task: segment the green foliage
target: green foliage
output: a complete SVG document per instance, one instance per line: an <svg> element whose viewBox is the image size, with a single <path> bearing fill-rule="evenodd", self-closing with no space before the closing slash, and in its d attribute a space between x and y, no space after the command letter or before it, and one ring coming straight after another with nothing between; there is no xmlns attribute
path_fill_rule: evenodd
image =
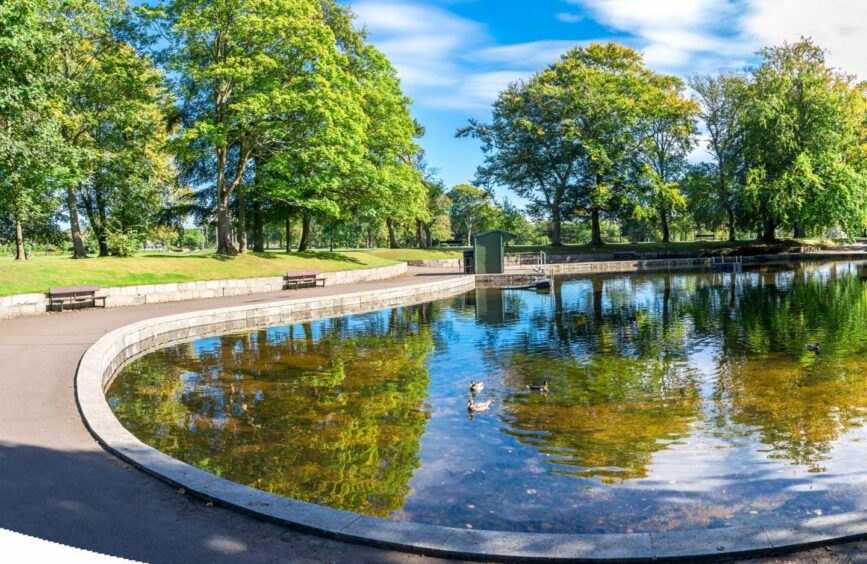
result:
<svg viewBox="0 0 867 564"><path fill-rule="evenodd" d="M110 230L107 234L106 239L106 243L111 255L121 257L131 257L141 248L142 238L139 233L131 231L127 232Z"/></svg>
<svg viewBox="0 0 867 564"><path fill-rule="evenodd" d="M865 190L867 186L863 157L864 98L861 91L853 86L853 78L827 66L824 52L809 40L803 39L799 42L761 50L764 62L753 71L749 94L744 112L749 166L745 194L753 213L763 224L765 240L772 240L778 227L791 227L797 234L839 225L850 237L861 233L865 225Z"/></svg>

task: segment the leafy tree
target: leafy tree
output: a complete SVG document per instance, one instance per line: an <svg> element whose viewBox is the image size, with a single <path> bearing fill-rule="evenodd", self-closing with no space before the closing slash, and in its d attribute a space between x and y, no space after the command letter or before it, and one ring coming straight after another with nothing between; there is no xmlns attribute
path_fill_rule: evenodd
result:
<svg viewBox="0 0 867 564"><path fill-rule="evenodd" d="M705 190L693 192L703 202L696 206L707 211L709 206L721 208L725 214L729 241L736 241L737 212L741 205L746 166L744 148L745 138L744 113L749 85L744 76L722 74L717 76L693 76L688 83L698 97L700 108L699 116L705 127L708 137L706 148L712 159L712 168L703 170L710 181Z"/></svg>
<svg viewBox="0 0 867 564"><path fill-rule="evenodd" d="M491 226L493 217L497 211L493 203L493 197L486 190L465 184L454 186L449 192L447 197L452 201L451 216L451 223L454 228L459 228L467 241L467 246L471 246L473 235Z"/></svg>
<svg viewBox="0 0 867 564"><path fill-rule="evenodd" d="M565 115L561 105L562 95L558 96L544 72L525 82L515 82L500 94L494 105L492 123L486 124L471 120L469 126L458 131L457 136L479 138L486 156L484 164L478 168L476 181L482 186L491 187L499 185L507 187L529 202L529 210L535 217L547 217L552 223L551 245L561 246L561 224L571 214L574 177L578 173L580 150L578 140L580 133L573 122Z"/></svg>
<svg viewBox="0 0 867 564"><path fill-rule="evenodd" d="M346 174L353 157L361 153L365 120L358 103L356 84L347 71L347 55L340 50L321 3L311 0L280 0L264 3L225 2L212 0L172 0L163 11L164 23L170 33L170 68L178 75L178 90L184 101L188 126L184 135L188 151L206 150L211 152L219 254L235 254L230 231L230 198L242 188L250 164L266 150L275 152L267 164L280 178L281 198L286 202L303 203L309 208L327 210L333 205L321 197Z"/></svg>
<svg viewBox="0 0 867 564"><path fill-rule="evenodd" d="M659 95L660 83L671 82L667 77L659 77L646 68L639 53L611 42L573 49L563 55L559 62L546 71L545 80L552 84L561 109L559 113L570 128L570 137L578 147L578 177L575 181L577 189L575 207L584 210L591 218L591 244L602 245L601 220L603 214L614 215L624 204L626 183L639 143L644 140L639 131L642 118L646 116L653 97Z"/></svg>
<svg viewBox="0 0 867 564"><path fill-rule="evenodd" d="M175 201L175 171L167 147L169 135L166 117L171 102L163 85L163 78L148 59L122 41L103 51L104 55L92 63L88 82L80 86L78 103L81 135L88 140L89 174L79 182L79 198L98 241L100 257L120 250L109 245L109 238L118 241L139 240L145 237L162 205Z"/></svg>
<svg viewBox="0 0 867 564"><path fill-rule="evenodd" d="M744 119L747 130L747 157L749 165L745 195L762 224L762 240L774 241L778 226L790 227L796 236L805 236L806 230L840 226L849 234L860 233L865 223L865 177L863 165L863 100L850 77L828 66L823 51L810 40L803 39L798 42L761 50L764 62L752 72L753 78L744 112Z"/></svg>
<svg viewBox="0 0 867 564"><path fill-rule="evenodd" d="M51 62L58 45L51 23L44 16L48 3L41 0L11 0L0 7L0 226L2 239L15 241L15 259L24 261L27 255L24 245L25 235L44 240L56 234L54 219L56 207L53 188L53 177L60 173L57 158L59 144L55 83L50 74Z"/></svg>
<svg viewBox="0 0 867 564"><path fill-rule="evenodd" d="M641 182L646 190L644 197L646 204L658 216L664 244L670 242L670 222L672 213L686 208L686 201L678 184L687 166L687 157L694 145L694 137L697 132L695 121L699 106L693 101L685 98L683 93L685 86L681 80L675 77L657 75L652 77L652 88L641 105L643 114L639 120L638 164L640 168Z"/></svg>

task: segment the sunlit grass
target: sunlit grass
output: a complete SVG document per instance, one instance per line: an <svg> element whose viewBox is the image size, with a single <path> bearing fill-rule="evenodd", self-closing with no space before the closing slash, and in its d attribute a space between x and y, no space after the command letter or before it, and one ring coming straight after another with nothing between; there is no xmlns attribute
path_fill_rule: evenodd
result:
<svg viewBox="0 0 867 564"><path fill-rule="evenodd" d="M26 262L17 262L7 258L0 259L0 295L42 292L53 286L84 285L96 285L104 287L172 283L189 281L264 277L283 275L290 271L314 271L327 272L391 265L394 261L357 251L338 252L318 251L295 253L267 252L229 258L217 255L212 250L196 253L164 253L150 252L127 258L105 257L74 260L66 256L37 256Z"/></svg>

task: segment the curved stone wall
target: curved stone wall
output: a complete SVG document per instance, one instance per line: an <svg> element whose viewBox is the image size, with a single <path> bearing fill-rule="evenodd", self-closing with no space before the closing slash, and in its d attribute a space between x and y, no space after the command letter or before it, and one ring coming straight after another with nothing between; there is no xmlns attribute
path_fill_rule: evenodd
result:
<svg viewBox="0 0 867 564"><path fill-rule="evenodd" d="M93 435L109 451L137 467L189 493L260 518L330 537L431 555L493 561L573 560L606 562L684 559L713 559L783 552L867 535L867 512L818 517L797 522L705 530L622 534L570 535L518 533L452 528L374 518L277 496L217 477L172 458L139 441L118 422L107 403L104 392L120 368L135 357L161 347L206 336L414 304L449 297L475 288L475 277L466 276L389 289L198 312L146 320L110 332L93 345L82 358L76 376L76 396L83 419Z"/></svg>

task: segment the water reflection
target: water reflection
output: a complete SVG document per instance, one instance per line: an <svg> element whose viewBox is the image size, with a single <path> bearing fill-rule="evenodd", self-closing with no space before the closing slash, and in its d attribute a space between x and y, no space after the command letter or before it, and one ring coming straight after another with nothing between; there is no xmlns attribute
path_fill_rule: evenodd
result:
<svg viewBox="0 0 867 564"><path fill-rule="evenodd" d="M550 294L480 289L458 298L419 306L203 340L158 351L128 366L108 393L118 418L136 435L165 452L231 479L282 495L379 516L456 526L550 532L613 532L741 525L772 516L785 518L862 509L867 406L867 289L864 266L856 263L757 268L741 274L664 273L557 280ZM491 411L467 417L468 383L477 378L487 382L480 399L494 401ZM547 381L551 390L545 395L526 388ZM812 342L822 343L820 355L804 349Z"/></svg>

